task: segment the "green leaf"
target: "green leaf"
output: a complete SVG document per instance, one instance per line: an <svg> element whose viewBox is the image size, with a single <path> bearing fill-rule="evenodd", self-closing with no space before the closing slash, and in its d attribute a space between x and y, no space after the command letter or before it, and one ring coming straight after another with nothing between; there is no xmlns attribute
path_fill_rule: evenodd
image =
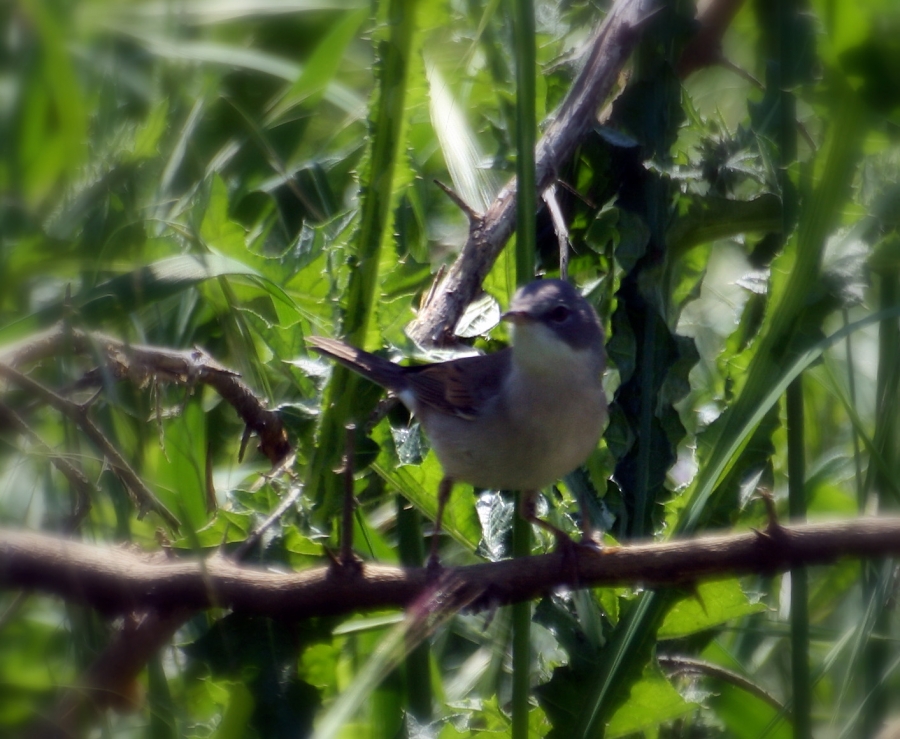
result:
<svg viewBox="0 0 900 739"><path fill-rule="evenodd" d="M438 487L443 476L440 465L433 451L429 451L422 463L418 465L408 465L398 464L388 421L384 419L373 433L381 448L378 459L373 463L373 468L381 477L398 491L429 519L434 520L436 514ZM472 489L467 485L456 485L445 509L442 530L473 552L481 539L481 529L475 510L475 499L467 492Z"/></svg>
<svg viewBox="0 0 900 739"><path fill-rule="evenodd" d="M14 128L18 133L16 163L20 170L22 193L31 205L39 203L68 178L73 176L87 154L88 112L64 30L51 6L37 0L29 0L24 4L23 10L36 37L34 49L37 59L29 64L32 74L25 73L19 81L24 99L21 103L21 119Z"/></svg>
<svg viewBox="0 0 900 739"><path fill-rule="evenodd" d="M256 708L253 695L244 682L232 682L229 687L227 704L218 727L213 735L214 739L239 739L246 735L247 726Z"/></svg>
<svg viewBox="0 0 900 739"><path fill-rule="evenodd" d="M305 66L281 99L269 113L266 120L268 125L272 125L294 107L303 104L311 108L318 104L321 97L332 83L346 49L361 25L369 15L368 7L360 7L345 14L325 35L310 56Z"/></svg>
<svg viewBox="0 0 900 739"><path fill-rule="evenodd" d="M455 192L470 207L479 213L485 212L499 190L501 184L497 176L483 165L487 157L465 114L463 103L454 96L455 92L444 77L436 60L431 58L425 48L425 66L429 89L430 117L446 165L452 179L452 186Z"/></svg>
<svg viewBox="0 0 900 739"><path fill-rule="evenodd" d="M121 318L133 311L176 295L211 278L228 275L256 276L256 272L240 262L217 255L185 255L167 258L135 269L74 295L72 301L77 313L84 322L95 325L111 318ZM0 344L62 318L66 312L66 300L61 298L28 316L7 324L0 332Z"/></svg>
<svg viewBox="0 0 900 739"><path fill-rule="evenodd" d="M656 670L649 670L642 678L633 685L627 701L615 712L606 728L605 736L610 739L649 730L694 710L697 705L688 702L678 693L664 676Z"/></svg>
<svg viewBox="0 0 900 739"><path fill-rule="evenodd" d="M709 629L720 624L755 613L766 611L765 604L751 602L743 592L738 579L731 579L718 582L702 583L697 586L696 592L676 602L669 611L657 633L659 640L680 638Z"/></svg>
<svg viewBox="0 0 900 739"><path fill-rule="evenodd" d="M793 735L792 727L781 711L759 697L728 683L717 684L716 694L710 701L718 718L724 723L730 734L738 739L758 739L762 737L777 739L791 739Z"/></svg>
<svg viewBox="0 0 900 739"><path fill-rule="evenodd" d="M149 159L159 155L158 147L161 138L168 128L169 100L163 99L156 103L150 114L136 134L130 157L133 160Z"/></svg>
<svg viewBox="0 0 900 739"><path fill-rule="evenodd" d="M179 418L165 423L164 449L154 445L147 455L147 471L156 482L156 493L163 504L194 532L204 528L209 516L207 509L206 471L205 467L207 443L206 416L200 403L195 401L187 404Z"/></svg>
<svg viewBox="0 0 900 739"><path fill-rule="evenodd" d="M198 546L202 548L216 548L226 544L244 541L252 528L254 518L248 513L238 513L233 511L219 510L213 519L205 526L194 532L184 535L173 543L174 548L193 549Z"/></svg>

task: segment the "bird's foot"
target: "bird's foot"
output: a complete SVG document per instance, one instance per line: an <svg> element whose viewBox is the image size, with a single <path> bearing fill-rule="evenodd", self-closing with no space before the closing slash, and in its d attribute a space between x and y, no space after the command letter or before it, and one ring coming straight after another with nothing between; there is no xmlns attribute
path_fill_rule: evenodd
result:
<svg viewBox="0 0 900 739"><path fill-rule="evenodd" d="M354 577L359 577L363 572L364 564L363 560L352 552L343 552L338 556L328 548L326 547L324 551L329 561L328 566L328 573L329 577L341 578Z"/></svg>
<svg viewBox="0 0 900 739"><path fill-rule="evenodd" d="M433 581L438 579L444 571L444 567L441 562L439 556L433 552L429 557L426 563L426 575L429 581Z"/></svg>
<svg viewBox="0 0 900 739"><path fill-rule="evenodd" d="M556 541L555 553L559 555L561 562L561 569L564 574L566 581L576 587L580 581L579 570L579 550L588 545L575 541L561 530L557 530L554 534Z"/></svg>
<svg viewBox="0 0 900 739"><path fill-rule="evenodd" d="M603 551L605 547L602 533L591 529L592 530L583 530L581 539L578 543L578 546L589 548L591 550L597 552Z"/></svg>

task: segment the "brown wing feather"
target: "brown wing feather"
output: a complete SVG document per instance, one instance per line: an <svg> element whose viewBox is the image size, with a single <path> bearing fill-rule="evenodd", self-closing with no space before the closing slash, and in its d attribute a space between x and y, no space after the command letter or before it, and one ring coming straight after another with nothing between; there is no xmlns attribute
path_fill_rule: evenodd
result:
<svg viewBox="0 0 900 739"><path fill-rule="evenodd" d="M479 408L499 392L503 379L508 371L511 354L507 349L490 355L463 358L440 363L404 368L406 378L420 402L440 412L472 419L477 416Z"/></svg>
<svg viewBox="0 0 900 739"><path fill-rule="evenodd" d="M337 361L372 381L398 393L407 389L412 389L418 402L442 413L471 419L476 417L480 408L500 391L503 379L509 370L511 350L507 349L489 355L463 358L437 363L413 366L401 366L335 339L313 336L307 340L314 350Z"/></svg>

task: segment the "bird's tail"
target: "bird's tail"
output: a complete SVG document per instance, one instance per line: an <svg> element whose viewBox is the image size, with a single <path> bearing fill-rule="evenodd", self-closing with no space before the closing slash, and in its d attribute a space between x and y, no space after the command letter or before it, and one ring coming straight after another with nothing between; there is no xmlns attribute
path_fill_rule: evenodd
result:
<svg viewBox="0 0 900 739"><path fill-rule="evenodd" d="M340 363L373 382L396 392L401 391L407 387L407 382L402 367L388 360L345 343L339 340L316 336L310 336L307 341L315 351Z"/></svg>

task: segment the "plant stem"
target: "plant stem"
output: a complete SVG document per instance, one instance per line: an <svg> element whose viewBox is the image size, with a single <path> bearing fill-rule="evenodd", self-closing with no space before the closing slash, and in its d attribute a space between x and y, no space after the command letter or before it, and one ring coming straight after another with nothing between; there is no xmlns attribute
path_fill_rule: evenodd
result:
<svg viewBox="0 0 900 739"><path fill-rule="evenodd" d="M516 227L516 279L519 286L531 281L534 275L536 244L536 204L537 200L535 170L536 116L535 96L536 92L535 70L536 62L535 30L533 0L513 0L513 11L515 40L516 94L516 144L517 150L516 173L517 180Z"/></svg>
<svg viewBox="0 0 900 739"><path fill-rule="evenodd" d="M536 43L533 0L512 0L515 38L516 98L517 197L516 210L516 281L520 285L530 282L534 275L536 244L536 204L537 200L535 166L536 121L535 94ZM512 655L513 659L512 706L512 739L527 739L528 727L530 676L530 637L531 603L527 601L512 606ZM527 557L530 553L530 524L522 515L523 495L516 495L516 511L513 534L513 557Z"/></svg>
<svg viewBox="0 0 900 739"><path fill-rule="evenodd" d="M410 650L405 659L406 709L422 724L429 723L432 718L432 691L430 669L430 651L429 642L425 640ZM407 567L421 567L424 560L424 551L420 513L401 496L396 495L397 513L398 546L401 563Z"/></svg>
<svg viewBox="0 0 900 739"><path fill-rule="evenodd" d="M806 567L796 567L791 570L791 650L794 733L795 739L807 739L812 737L811 722L811 689L808 650L809 646L808 582ZM787 418L789 496L789 512L792 520L804 521L806 517L805 479L805 453L804 410L802 374L789 385L786 394Z"/></svg>
<svg viewBox="0 0 900 739"><path fill-rule="evenodd" d="M523 601L512 605L512 739L526 739L528 735L528 724L530 681L530 660L531 656L530 641L531 601ZM530 553L530 524L522 514L524 495L515 495L515 511L513 529L513 557L527 557Z"/></svg>

